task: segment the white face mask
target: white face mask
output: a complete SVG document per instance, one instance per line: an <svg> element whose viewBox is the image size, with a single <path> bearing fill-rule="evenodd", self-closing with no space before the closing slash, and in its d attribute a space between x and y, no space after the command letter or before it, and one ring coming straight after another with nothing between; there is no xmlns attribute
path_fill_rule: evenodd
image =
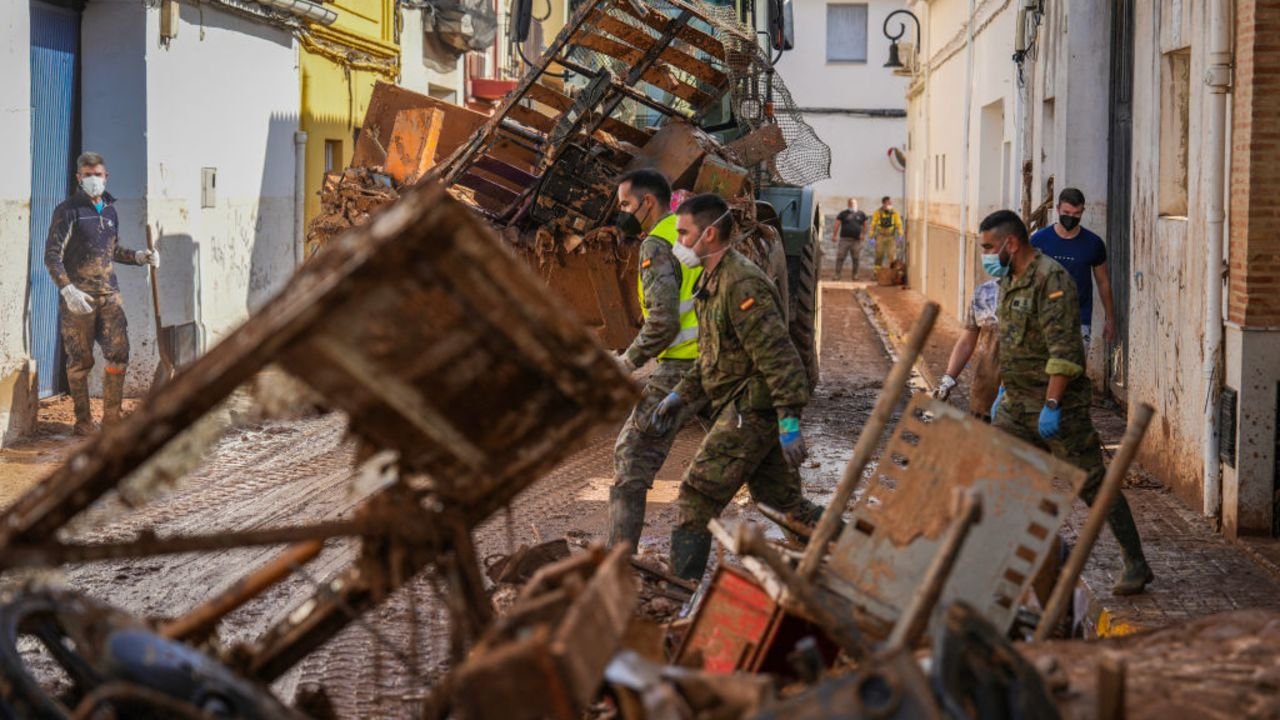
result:
<svg viewBox="0 0 1280 720"><path fill-rule="evenodd" d="M105 178L97 176L88 176L81 179L79 184L86 194L93 198L101 197L105 191L106 182Z"/></svg>
<svg viewBox="0 0 1280 720"><path fill-rule="evenodd" d="M695 268L701 266L701 258L691 248L687 247L681 243L677 242L673 247L673 252L677 260L686 267Z"/></svg>
<svg viewBox="0 0 1280 720"><path fill-rule="evenodd" d="M706 256L699 256L692 248L688 247L677 241L673 248L673 252L678 260L687 267L693 268L701 266L704 257L711 257L726 252L730 248L726 248ZM703 230L704 235L707 230L716 225L731 213L731 209L726 211ZM701 234L698 242L701 243Z"/></svg>

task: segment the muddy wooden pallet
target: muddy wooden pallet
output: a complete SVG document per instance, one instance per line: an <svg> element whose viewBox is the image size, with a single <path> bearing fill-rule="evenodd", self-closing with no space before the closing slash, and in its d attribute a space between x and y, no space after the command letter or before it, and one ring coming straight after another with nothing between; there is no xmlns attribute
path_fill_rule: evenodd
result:
<svg viewBox="0 0 1280 720"><path fill-rule="evenodd" d="M431 175L453 187L492 218L508 221L526 209L543 222L561 221L579 234L599 225L608 209L612 178L632 161L651 136L651 130L618 110L624 106L643 107L665 118L692 119L709 109L728 89L725 44L711 35L712 23L690 4L672 2L668 14L628 0L598 0L584 4L490 120L470 141L442 162ZM567 70L576 76L568 85L558 77Z"/></svg>

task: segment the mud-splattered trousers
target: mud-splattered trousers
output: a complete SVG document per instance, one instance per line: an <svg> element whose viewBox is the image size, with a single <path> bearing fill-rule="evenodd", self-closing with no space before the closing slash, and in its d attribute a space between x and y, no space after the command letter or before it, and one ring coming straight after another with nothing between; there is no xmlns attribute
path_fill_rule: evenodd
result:
<svg viewBox="0 0 1280 720"><path fill-rule="evenodd" d="M991 424L1084 470L1088 474L1079 496L1092 505L1106 472L1099 438L1090 416L1092 385L1083 372L1084 361L1075 284L1063 266L1038 251L1030 265L1019 277L1007 276L1000 281L998 306L1000 375L1005 389ZM1146 565L1141 540L1130 508L1122 492L1109 512L1108 522L1122 550L1126 566ZM1039 435L1038 422L1045 400L1050 374L1070 378L1061 401L1062 413L1060 434L1046 441Z"/></svg>
<svg viewBox="0 0 1280 720"><path fill-rule="evenodd" d="M701 408L686 406L664 434L651 427L651 419L658 404L671 392L693 364L694 360L660 360L652 374L648 377L639 401L623 426L615 445L615 479L610 498L609 545L627 540L633 547L638 545L643 530L647 493L670 452L673 443L681 428Z"/></svg>
<svg viewBox="0 0 1280 720"><path fill-rule="evenodd" d="M134 252L119 245L119 221L112 196L105 195L100 209L81 191L55 208L46 243L44 258L51 277L60 290L70 284L92 297L93 312L81 315L73 314L61 300L60 329L66 354L68 383L76 408L77 422L88 421L88 375L94 364L93 346L95 342L101 347L105 361L104 398L108 413L118 410L129 353L128 329L113 263L140 265Z"/></svg>
<svg viewBox="0 0 1280 720"><path fill-rule="evenodd" d="M860 238L840 237L837 244L835 263L835 279L839 281L846 254L851 259L851 280L856 280L860 265L863 242Z"/></svg>
<svg viewBox="0 0 1280 720"><path fill-rule="evenodd" d="M676 503L679 518L672 531L671 570L682 578L699 579L705 570L712 540L707 527L745 483L755 501L772 507L806 523L816 522L823 509L803 497L799 472L786 463L779 440L779 415L797 417L809 398L808 375L790 339L777 290L766 274L738 252L731 250L710 274L704 274L697 307L700 349L698 361L675 390L689 402L708 402L716 419L682 480Z"/></svg>

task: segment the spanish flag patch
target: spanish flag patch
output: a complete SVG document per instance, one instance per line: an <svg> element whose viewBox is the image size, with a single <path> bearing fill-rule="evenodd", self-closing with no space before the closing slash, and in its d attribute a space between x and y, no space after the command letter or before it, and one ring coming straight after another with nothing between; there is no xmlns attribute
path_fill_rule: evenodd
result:
<svg viewBox="0 0 1280 720"><path fill-rule="evenodd" d="M652 258L645 258L641 263L641 268L646 269L650 267L652 263Z"/></svg>
<svg viewBox="0 0 1280 720"><path fill-rule="evenodd" d="M1048 299L1053 300L1059 299L1065 295L1065 291L1061 290L1052 292L1048 295Z"/></svg>
<svg viewBox="0 0 1280 720"><path fill-rule="evenodd" d="M748 297L740 303L739 308L742 311L746 311L753 307L757 303L753 297Z"/></svg>

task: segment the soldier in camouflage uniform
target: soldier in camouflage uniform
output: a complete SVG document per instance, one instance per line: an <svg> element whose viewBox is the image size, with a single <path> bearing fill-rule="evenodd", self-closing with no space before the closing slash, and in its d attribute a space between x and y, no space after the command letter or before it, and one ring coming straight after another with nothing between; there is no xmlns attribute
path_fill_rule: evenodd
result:
<svg viewBox="0 0 1280 720"><path fill-rule="evenodd" d="M984 267L993 275L1001 276L998 315L1000 331L1000 369L1003 386L992 409L993 425L1021 439L1051 452L1087 472L1087 478L1079 494L1090 505L1096 497L1106 473L1099 438L1090 416L1092 386L1085 373L1076 286L1066 269L1030 245L1025 225L1015 213L1005 210L990 214L980 225ZM1121 493L1108 514L1108 523L1122 550L1125 571L1112 589L1116 595L1140 594L1155 577L1144 556L1141 540L1127 501Z"/></svg>
<svg viewBox="0 0 1280 720"><path fill-rule="evenodd" d="M95 340L101 348L106 364L103 386L103 422L111 422L119 418L129 351L126 319L112 263L158 266L158 253L146 250L134 251L119 246L119 220L112 196L105 191L107 173L103 158L95 153L84 153L77 160L79 190L54 210L45 249L45 264L61 295L60 329L67 361L67 380L74 407L76 434L87 435L95 429L89 406L88 375L94 364L93 345Z"/></svg>
<svg viewBox="0 0 1280 720"><path fill-rule="evenodd" d="M617 191L619 214L616 224L629 236L644 236L639 252L639 297L645 320L638 334L619 360L628 374L656 359L656 366L645 382L641 398L622 428L615 445L615 478L610 491L608 542L610 546L626 541L634 550L642 534L647 493L666 458L682 424L696 408L691 406L678 421L658 432L649 422L656 405L669 394L692 365L697 355L697 325L691 289L702 270L681 266L672 251L676 241L676 217L668 211L672 191L666 177L653 170L637 170L622 177Z"/></svg>
<svg viewBox="0 0 1280 720"><path fill-rule="evenodd" d="M660 429L672 426L685 407L709 401L714 423L682 481L676 503L678 516L671 538L671 568L678 577L695 580L701 577L706 567L711 541L708 522L716 518L745 482L755 502L766 504L806 524L817 523L823 508L803 497L798 469L806 454L799 428L800 412L809 399L808 376L786 328L776 288L762 270L730 247L733 225L727 204L716 195L692 197L676 211L681 242L676 251L682 262L705 268L698 286L699 353L697 361L682 381L655 409L652 424Z"/></svg>

